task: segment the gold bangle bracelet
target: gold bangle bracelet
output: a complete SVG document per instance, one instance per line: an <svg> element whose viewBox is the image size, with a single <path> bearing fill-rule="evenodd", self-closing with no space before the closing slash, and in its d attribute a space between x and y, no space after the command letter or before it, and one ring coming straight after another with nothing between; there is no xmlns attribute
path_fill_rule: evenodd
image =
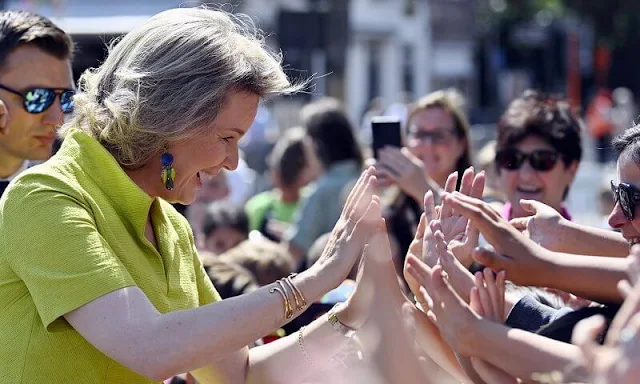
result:
<svg viewBox="0 0 640 384"><path fill-rule="evenodd" d="M293 294L297 310L304 310L304 309L306 305L306 301L305 299L289 277L282 279L286 282Z"/></svg>
<svg viewBox="0 0 640 384"><path fill-rule="evenodd" d="M300 297L301 305L301 309L307 306L307 302L304 296L299 289L295 285L291 279L298 275L295 273L291 273L286 279L286 280L290 285L293 289L295 294ZM297 303L297 297L296 299L296 305Z"/></svg>
<svg viewBox="0 0 640 384"><path fill-rule="evenodd" d="M279 280L277 281L280 286L281 290L285 293L287 300L286 306L288 306L289 313L287 318L285 319L289 319L293 316L294 312L293 307L288 291L285 284L281 281L283 280Z"/></svg>
<svg viewBox="0 0 640 384"><path fill-rule="evenodd" d="M285 284L282 280L284 279L279 279L281 280L277 280L277 282L279 285L281 290L286 294L288 305L291 311L291 315L293 311L293 305L291 301L289 291L291 289L287 289L287 284ZM295 293L293 291L290 293L294 295L295 298Z"/></svg>
<svg viewBox="0 0 640 384"><path fill-rule="evenodd" d="M290 302L285 292L282 291L281 288L277 287L273 287L268 291L271 293L278 292L282 296L284 303L284 315L285 319L290 319L293 315L293 310L292 310Z"/></svg>

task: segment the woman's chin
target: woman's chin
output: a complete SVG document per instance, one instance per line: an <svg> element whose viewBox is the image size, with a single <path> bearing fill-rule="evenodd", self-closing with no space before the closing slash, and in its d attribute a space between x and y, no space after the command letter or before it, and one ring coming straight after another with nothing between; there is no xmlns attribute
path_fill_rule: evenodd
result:
<svg viewBox="0 0 640 384"><path fill-rule="evenodd" d="M182 195L177 198L175 203L181 204L184 205L189 205L193 203L196 199L196 195L195 190L190 196L186 196Z"/></svg>
<svg viewBox="0 0 640 384"><path fill-rule="evenodd" d="M183 190L177 191L176 190L172 191L167 191L168 193L164 196L161 197L171 204L175 204L188 205L192 204L196 199L197 188L187 192Z"/></svg>

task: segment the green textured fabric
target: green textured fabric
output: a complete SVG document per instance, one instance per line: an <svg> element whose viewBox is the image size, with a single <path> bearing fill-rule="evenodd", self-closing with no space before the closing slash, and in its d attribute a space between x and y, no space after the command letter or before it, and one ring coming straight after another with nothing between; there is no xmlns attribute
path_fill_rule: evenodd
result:
<svg viewBox="0 0 640 384"><path fill-rule="evenodd" d="M149 197L126 174L111 155L94 139L79 130L68 135L60 151L51 159L22 173L0 198L0 369L2 380L11 383L153 383L100 352L71 327L64 315L110 292L129 286L138 286L161 313L197 307L220 299L200 263L188 222L167 202ZM149 213L152 218L158 246L157 251L143 234Z"/></svg>

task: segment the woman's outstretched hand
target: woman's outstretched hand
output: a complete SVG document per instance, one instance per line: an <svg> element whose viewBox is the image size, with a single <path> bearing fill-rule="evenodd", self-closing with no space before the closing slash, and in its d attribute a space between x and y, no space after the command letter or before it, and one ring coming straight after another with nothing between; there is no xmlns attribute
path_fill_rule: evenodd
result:
<svg viewBox="0 0 640 384"><path fill-rule="evenodd" d="M503 270L509 275L510 280L522 285L540 285L540 281L549 270L551 263L550 252L523 235L503 218L488 204L480 200L456 192L445 196L445 202L451 206L453 210L468 218L472 224L481 232L489 243L494 247L495 251L476 248L472 255L475 260L497 272Z"/></svg>
<svg viewBox="0 0 640 384"><path fill-rule="evenodd" d="M375 195L376 179L374 167L370 167L362 173L347 198L345 205L320 258L310 269L318 276L318 281L322 281L323 289L316 294L319 296L336 287L343 282L355 263L362 254L363 248L375 231L381 216L380 199Z"/></svg>
<svg viewBox="0 0 640 384"><path fill-rule="evenodd" d="M472 250L478 246L479 237L479 233L476 227L463 215L453 210L450 203L444 200L439 210L440 214L441 230L448 245L448 247L461 264L467 268L473 263L472 254ZM485 184L485 174L483 170L476 175L473 167L469 167L464 173L461 180L460 193L467 196L479 199L482 198ZM453 173L450 178L455 175Z"/></svg>

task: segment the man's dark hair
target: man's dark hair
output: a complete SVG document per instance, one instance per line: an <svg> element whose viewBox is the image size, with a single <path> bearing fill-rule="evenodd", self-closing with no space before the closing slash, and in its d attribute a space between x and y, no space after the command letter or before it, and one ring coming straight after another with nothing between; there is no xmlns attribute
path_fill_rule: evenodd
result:
<svg viewBox="0 0 640 384"><path fill-rule="evenodd" d="M337 162L348 160L354 160L361 166L363 163L363 157L354 135L354 130L348 118L341 105L332 99L322 99L307 105L303 110L302 115L302 123L307 133L316 147L318 157L326 169Z"/></svg>
<svg viewBox="0 0 640 384"><path fill-rule="evenodd" d="M286 132L284 136L279 139L268 159L268 164L270 169L278 173L281 183L285 186L292 186L297 180L307 164L304 139L304 134L300 128L292 128Z"/></svg>
<svg viewBox="0 0 640 384"><path fill-rule="evenodd" d="M48 19L39 15L25 11L15 10L2 10L0 13L0 68L5 64L8 57L16 48L26 45L32 45L53 56L59 59L71 59L73 52L73 44L70 36Z"/></svg>
<svg viewBox="0 0 640 384"><path fill-rule="evenodd" d="M216 229L224 227L229 227L237 230L240 232L248 235L249 229L248 217L244 209L230 205L227 203L213 203L206 212L203 222L203 230L206 238Z"/></svg>

